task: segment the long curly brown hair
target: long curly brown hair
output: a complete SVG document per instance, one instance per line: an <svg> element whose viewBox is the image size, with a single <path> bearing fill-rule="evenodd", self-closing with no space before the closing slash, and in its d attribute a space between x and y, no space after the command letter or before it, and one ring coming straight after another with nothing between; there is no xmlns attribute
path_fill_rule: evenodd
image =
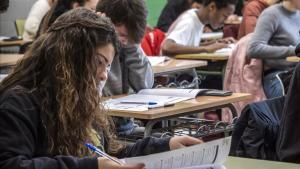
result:
<svg viewBox="0 0 300 169"><path fill-rule="evenodd" d="M0 88L0 94L13 86L20 85L32 91L37 90L43 97L41 101L42 108L41 112L46 114L46 119L45 124L48 138L49 152L52 155L67 155L82 156L88 153L85 147L83 146L85 142L92 140L90 134L93 129L101 129L109 140L109 152L116 153L121 147L114 140L113 130L101 104L101 100L97 86L98 84L96 76L97 68L96 53L96 49L109 44L113 45L117 54L119 44L115 30L110 20L105 17L99 16L95 13L86 9L76 9L68 12L59 17L48 30L45 34L41 35L33 44L24 57L17 65L13 71L7 78L2 81Z"/></svg>

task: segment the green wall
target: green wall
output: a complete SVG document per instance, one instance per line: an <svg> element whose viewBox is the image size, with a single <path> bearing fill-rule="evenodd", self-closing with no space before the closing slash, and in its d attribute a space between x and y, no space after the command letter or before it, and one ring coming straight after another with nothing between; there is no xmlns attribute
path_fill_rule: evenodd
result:
<svg viewBox="0 0 300 169"><path fill-rule="evenodd" d="M146 0L146 3L148 11L148 16L147 21L149 25L153 27L156 26L158 18L161 12L161 11L165 5L167 1L168 0Z"/></svg>

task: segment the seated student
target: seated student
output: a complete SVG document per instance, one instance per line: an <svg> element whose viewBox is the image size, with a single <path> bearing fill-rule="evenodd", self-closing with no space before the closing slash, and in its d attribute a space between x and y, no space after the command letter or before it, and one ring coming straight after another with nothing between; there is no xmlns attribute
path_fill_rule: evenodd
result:
<svg viewBox="0 0 300 169"><path fill-rule="evenodd" d="M222 26L226 18L234 12L236 0L203 0L203 8L199 9L191 9L182 14L172 25L169 30L167 34L166 38L162 44L162 54L167 55L186 54L190 53L213 52L219 49L223 48L228 45L222 41L221 43L204 44L200 44L201 40L201 36L203 31L204 25L208 24L212 26L213 29L216 29ZM233 40L230 38L229 42ZM224 42L228 42L227 40Z"/></svg>
<svg viewBox="0 0 300 169"><path fill-rule="evenodd" d="M26 53L24 59L19 62L12 73L0 83L0 168L5 169L30 169L35 168L76 169L141 169L145 166L141 164L120 165L102 157L91 157L92 153L88 151L84 144L89 141L111 154L120 158L149 154L201 143L198 139L186 136L160 139L150 137L138 141L132 145L122 145L115 140L109 120L101 103L98 87L107 77L107 71L114 57L118 52L118 41L114 27L108 19L86 9L76 9L68 12L59 17L46 32L37 39Z"/></svg>
<svg viewBox="0 0 300 169"><path fill-rule="evenodd" d="M142 51L139 44L145 32L147 12L144 1L140 0L102 0L97 4L96 11L104 13L111 19L115 27L121 42L121 49L119 55L114 58L103 92L103 96L108 96L124 94L128 94L132 89L135 93L142 89L148 88L152 88L154 81L154 77L150 63ZM137 132L142 133L144 128L140 128L132 122L134 121L127 118L118 118L116 123L118 134L125 135L133 134Z"/></svg>
<svg viewBox="0 0 300 169"><path fill-rule="evenodd" d="M171 24L184 12L189 9L194 8L200 8L202 7L201 2L202 4L202 0L168 0L159 17L156 28L157 28L163 31L163 32L167 32Z"/></svg>
<svg viewBox="0 0 300 169"><path fill-rule="evenodd" d="M88 9L95 9L95 6L88 6L95 4L94 1L99 1L97 0L55 0L55 2L47 13L42 19L42 20L39 25L37 30L36 35L33 40L37 38L48 29L55 20L58 17L69 10L83 6ZM25 53L29 46L30 46L32 42L31 41L27 43L26 43L20 47L20 49L19 53Z"/></svg>
<svg viewBox="0 0 300 169"><path fill-rule="evenodd" d="M95 4L97 4L98 0L56 0L55 4L52 6L50 10L43 19L39 27L38 33L37 36L38 36L42 33L44 33L59 16L68 11L79 7L84 7L88 9L95 9Z"/></svg>
<svg viewBox="0 0 300 169"><path fill-rule="evenodd" d="M43 18L50 9L54 2L54 0L37 0L33 5L26 20L24 27L23 40L28 41L32 41L35 37L38 30L40 24Z"/></svg>
<svg viewBox="0 0 300 169"><path fill-rule="evenodd" d="M300 41L299 33L300 23L300 1L290 0L286 0L281 3L272 6L263 11L258 20L256 28L254 33L249 43L247 51L247 55L251 58L258 58L263 60L264 64L264 70L263 85L265 93L268 98L272 98L282 96L284 92L281 82L278 78L278 74L295 66L295 63L287 62L286 57L295 55L295 47Z"/></svg>
<svg viewBox="0 0 300 169"><path fill-rule="evenodd" d="M242 23L240 24L239 29L238 35L238 39L240 39L250 33L254 32L254 31L258 17L259 17L263 10L272 5L273 5L279 1L281 0L254 0L252 1L251 1L244 6Z"/></svg>
<svg viewBox="0 0 300 169"><path fill-rule="evenodd" d="M278 136L276 152L280 161L291 162L296 163L300 163L300 149L299 145L300 139L300 134L298 130L300 127L299 123L300 119L300 108L299 104L300 96L300 64L299 62L295 69L292 79L290 83L289 90L286 96L285 102L280 123L280 128ZM297 55L300 56L300 45L297 45L296 52Z"/></svg>

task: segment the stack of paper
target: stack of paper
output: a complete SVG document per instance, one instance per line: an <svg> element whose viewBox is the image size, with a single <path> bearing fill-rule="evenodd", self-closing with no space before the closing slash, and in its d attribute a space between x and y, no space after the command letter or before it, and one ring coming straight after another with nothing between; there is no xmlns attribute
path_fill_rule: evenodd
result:
<svg viewBox="0 0 300 169"><path fill-rule="evenodd" d="M105 102L104 101L104 105L109 109L114 110L140 111L145 111L149 109L150 108L162 107L172 105L172 104L191 99L196 97L197 95L206 91L208 91L208 89L144 89L135 94L131 95L124 97L123 97L116 99L112 99Z"/></svg>

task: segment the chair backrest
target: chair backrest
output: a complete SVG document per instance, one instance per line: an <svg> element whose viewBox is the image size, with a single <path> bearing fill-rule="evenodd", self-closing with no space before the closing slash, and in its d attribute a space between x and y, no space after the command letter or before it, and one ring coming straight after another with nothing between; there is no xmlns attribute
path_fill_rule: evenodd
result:
<svg viewBox="0 0 300 169"><path fill-rule="evenodd" d="M23 35L25 23L25 19L16 19L15 24L16 31L18 36L22 37Z"/></svg>

